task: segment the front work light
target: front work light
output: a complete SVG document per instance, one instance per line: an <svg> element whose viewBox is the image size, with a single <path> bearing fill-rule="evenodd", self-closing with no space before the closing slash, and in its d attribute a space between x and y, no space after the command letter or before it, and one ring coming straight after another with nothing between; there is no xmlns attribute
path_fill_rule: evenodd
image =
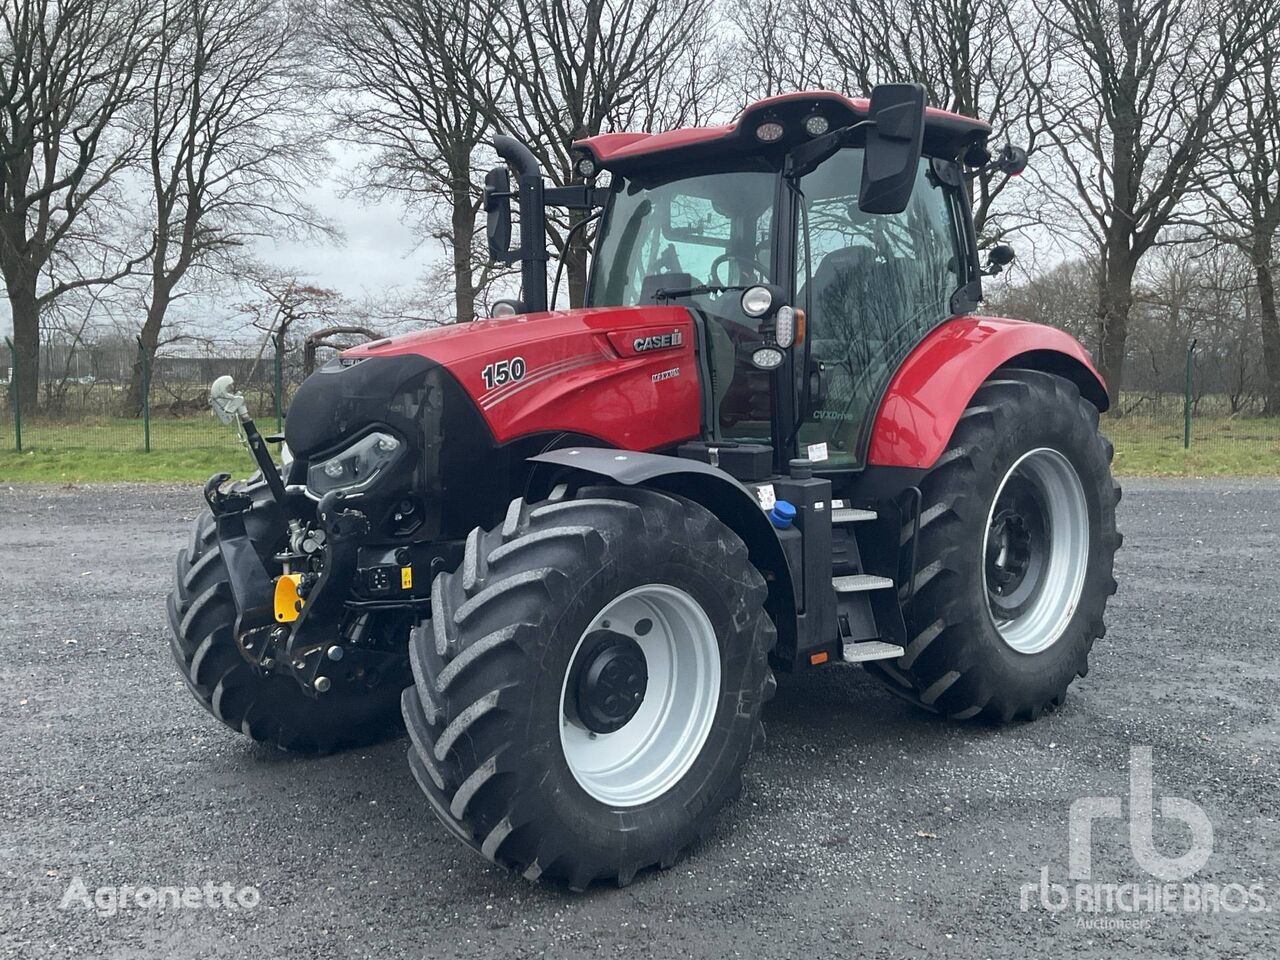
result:
<svg viewBox="0 0 1280 960"><path fill-rule="evenodd" d="M772 143L781 139L784 133L783 125L775 121L766 121L757 127L755 133L756 138L762 142L767 143Z"/></svg>
<svg viewBox="0 0 1280 960"><path fill-rule="evenodd" d="M806 132L811 136L815 137L823 135L829 130L830 124L827 118L820 114L815 113L808 116L803 120L803 126Z"/></svg>
<svg viewBox="0 0 1280 960"><path fill-rule="evenodd" d="M782 351L774 347L761 347L753 352L751 359L753 365L757 368L763 370L773 370L780 366L785 358Z"/></svg>

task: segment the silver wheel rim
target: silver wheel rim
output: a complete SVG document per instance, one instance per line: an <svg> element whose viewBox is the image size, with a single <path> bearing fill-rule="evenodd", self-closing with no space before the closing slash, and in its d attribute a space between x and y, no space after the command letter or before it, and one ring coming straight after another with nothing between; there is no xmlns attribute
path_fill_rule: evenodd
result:
<svg viewBox="0 0 1280 960"><path fill-rule="evenodd" d="M1003 477L989 511L980 560L988 608L997 631L1008 646L1021 653L1034 654L1049 648L1062 636L1075 613L1083 590L1089 555L1089 513L1083 485L1074 467L1061 452L1050 448L1036 448L1021 456Z"/></svg>
<svg viewBox="0 0 1280 960"><path fill-rule="evenodd" d="M713 725L719 696L721 668L719 647L713 625L702 607L687 592L666 584L648 584L619 595L599 612L578 640L565 673L560 698L560 737L564 757L578 784L593 798L612 807L633 807L653 800L670 790L687 773L701 751ZM621 728L609 733L592 733L578 718L570 703L570 675L587 636L601 629L631 637L642 649L649 678L638 710Z"/></svg>

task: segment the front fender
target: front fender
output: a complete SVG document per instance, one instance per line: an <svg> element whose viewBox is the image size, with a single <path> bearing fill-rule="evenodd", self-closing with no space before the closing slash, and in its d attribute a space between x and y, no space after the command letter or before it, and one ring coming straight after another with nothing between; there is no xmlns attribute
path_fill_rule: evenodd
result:
<svg viewBox="0 0 1280 960"><path fill-rule="evenodd" d="M887 388L874 422L868 456L869 465L928 469L941 456L966 406L983 381L1001 366L1037 369L1063 376L1077 384L1083 396L1104 412L1109 407L1106 387L1084 348L1070 335L1056 328L1010 319L969 316L952 319L938 326L917 345L898 369Z"/></svg>
<svg viewBox="0 0 1280 960"><path fill-rule="evenodd" d="M679 457L614 449L575 447L554 451L530 458L530 462L603 476L623 485L642 485L690 499L707 508L740 537L747 546L750 560L769 582L768 609L779 631L780 642L793 642L796 625L796 605L791 573L776 532L753 494L725 471L702 462Z"/></svg>

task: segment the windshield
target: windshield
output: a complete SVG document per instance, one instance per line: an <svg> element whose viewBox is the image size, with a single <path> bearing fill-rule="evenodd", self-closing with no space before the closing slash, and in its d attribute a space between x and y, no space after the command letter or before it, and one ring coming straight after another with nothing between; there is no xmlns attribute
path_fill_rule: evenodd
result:
<svg viewBox="0 0 1280 960"><path fill-rule="evenodd" d="M628 306L657 302L660 291L691 307L729 315L733 320L756 327L737 309L742 286L771 281L773 210L776 172L741 169L655 182L624 181L615 191L596 248L588 304L595 306ZM697 287L737 287L739 292L699 291Z"/></svg>
<svg viewBox="0 0 1280 960"><path fill-rule="evenodd" d="M740 308L743 288L772 281L774 201L778 178L776 170L720 170L714 173L661 180L627 180L615 185L596 247L588 296L589 306L632 306L663 301L685 306L704 317L711 391L719 438L764 441L770 436L770 376L750 364L751 351L760 345L760 319L748 317Z"/></svg>

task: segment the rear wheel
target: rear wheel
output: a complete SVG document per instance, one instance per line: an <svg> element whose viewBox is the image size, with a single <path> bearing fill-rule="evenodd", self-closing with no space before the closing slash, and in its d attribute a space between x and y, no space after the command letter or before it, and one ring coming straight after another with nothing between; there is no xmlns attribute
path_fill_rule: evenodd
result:
<svg viewBox="0 0 1280 960"><path fill-rule="evenodd" d="M642 488L594 487L557 500L532 505L515 500L502 527L469 536L462 569L436 577L430 622L415 630L410 647L416 685L404 692L403 711L411 738L410 765L436 814L454 834L488 858L530 878L558 878L579 890L598 878L627 883L640 868L669 865L710 825L716 812L740 791L742 766L761 733L760 712L774 685L766 659L776 634L763 606L767 590L739 538L698 504Z"/></svg>
<svg viewBox="0 0 1280 960"><path fill-rule="evenodd" d="M236 610L225 566L217 543L214 517L206 510L195 520L189 545L179 552L175 585L168 598L171 650L189 689L202 706L228 727L257 741L297 752L318 753L367 744L397 735L402 730L398 708L399 693L409 676L407 663L378 677L359 677L334 683L330 690L314 699L304 693L293 678L265 670L245 656L234 636ZM350 632L358 631L364 640L378 642L390 649L404 650L409 626L407 618L384 615L343 625Z"/></svg>
<svg viewBox="0 0 1280 960"><path fill-rule="evenodd" d="M1110 475L1111 446L1098 432L1098 413L1068 380L1038 371L1002 370L979 389L963 415L944 454L921 483L922 500L914 595L902 588L909 639L902 658L865 665L893 691L922 706L957 718L1032 719L1063 701L1071 681L1087 672L1091 644L1105 633L1104 608L1117 586L1111 570L1121 539L1114 521L1120 489Z"/></svg>

